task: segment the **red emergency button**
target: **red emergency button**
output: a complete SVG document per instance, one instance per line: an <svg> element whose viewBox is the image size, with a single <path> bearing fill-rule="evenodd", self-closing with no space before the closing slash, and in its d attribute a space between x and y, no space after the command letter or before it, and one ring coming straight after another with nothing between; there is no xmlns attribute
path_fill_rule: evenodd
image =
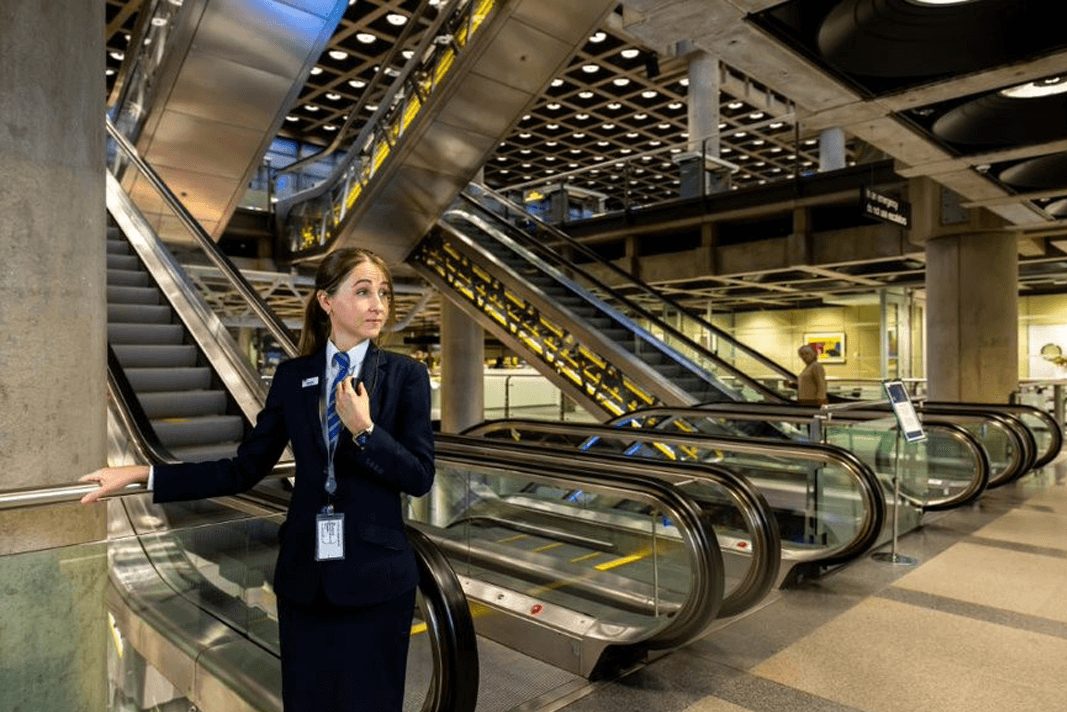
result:
<svg viewBox="0 0 1067 712"><path fill-rule="evenodd" d="M542 604L534 604L529 611L533 615L537 615L542 612L543 608Z"/></svg>

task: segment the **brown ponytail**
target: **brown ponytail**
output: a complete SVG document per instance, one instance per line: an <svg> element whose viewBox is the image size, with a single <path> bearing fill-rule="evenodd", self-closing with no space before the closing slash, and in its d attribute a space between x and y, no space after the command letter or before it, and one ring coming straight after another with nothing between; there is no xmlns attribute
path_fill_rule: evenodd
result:
<svg viewBox="0 0 1067 712"><path fill-rule="evenodd" d="M329 317L319 304L318 291L323 291L332 296L336 295L339 288L354 268L365 262L370 262L380 269L386 280L389 290L389 307L382 333L390 329L395 322L395 315L393 295L394 286L391 273L385 261L373 252L362 248L343 248L330 253L319 265L315 278L315 287L305 307L304 321L299 342L299 351L301 355L312 355L325 346L331 331L331 323Z"/></svg>

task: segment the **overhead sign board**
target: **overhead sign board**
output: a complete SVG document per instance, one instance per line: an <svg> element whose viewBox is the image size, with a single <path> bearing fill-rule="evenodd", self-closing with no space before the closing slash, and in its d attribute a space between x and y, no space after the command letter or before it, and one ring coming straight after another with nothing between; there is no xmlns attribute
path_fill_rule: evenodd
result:
<svg viewBox="0 0 1067 712"><path fill-rule="evenodd" d="M865 186L861 186L860 202L863 215L907 228L911 228L911 208L910 203L878 193Z"/></svg>

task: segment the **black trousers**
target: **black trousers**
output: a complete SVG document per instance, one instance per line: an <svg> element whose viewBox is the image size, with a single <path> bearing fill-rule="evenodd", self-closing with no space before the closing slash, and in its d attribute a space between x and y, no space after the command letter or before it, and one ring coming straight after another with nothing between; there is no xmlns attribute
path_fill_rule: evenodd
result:
<svg viewBox="0 0 1067 712"><path fill-rule="evenodd" d="M311 605L297 604L279 597L278 606L284 712L402 712L407 658L415 601L415 589L398 597L369 607L346 607L332 605L321 591Z"/></svg>

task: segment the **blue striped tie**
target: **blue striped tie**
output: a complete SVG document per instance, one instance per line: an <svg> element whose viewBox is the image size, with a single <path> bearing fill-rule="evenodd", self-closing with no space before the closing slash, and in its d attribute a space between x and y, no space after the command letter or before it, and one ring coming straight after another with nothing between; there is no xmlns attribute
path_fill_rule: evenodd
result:
<svg viewBox="0 0 1067 712"><path fill-rule="evenodd" d="M327 428L329 436L329 444L331 448L336 441L342 426L340 416L336 413L335 401L338 384L347 376L350 364L348 353L338 352L333 357L334 363L339 369L330 389L327 401Z"/></svg>

